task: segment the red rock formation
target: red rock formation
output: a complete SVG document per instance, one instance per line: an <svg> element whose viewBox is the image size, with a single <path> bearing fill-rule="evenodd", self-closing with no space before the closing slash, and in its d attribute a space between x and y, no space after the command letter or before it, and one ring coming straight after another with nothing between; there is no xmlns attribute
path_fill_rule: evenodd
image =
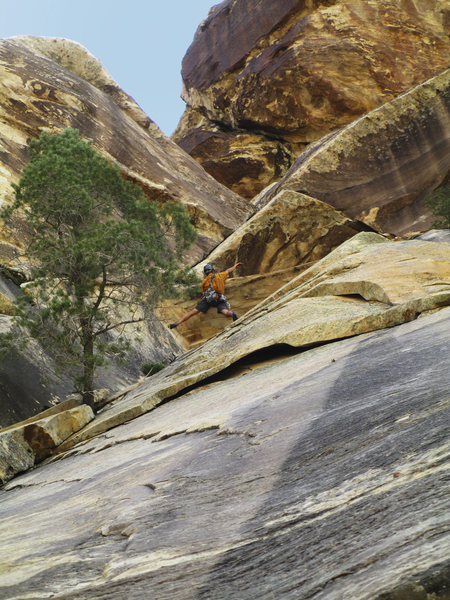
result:
<svg viewBox="0 0 450 600"><path fill-rule="evenodd" d="M278 178L304 149L305 145L346 124L447 68L450 57L447 29L450 11L444 1L370 0L359 2L348 0L284 0L278 3L271 0L237 0L223 2L212 9L208 17L200 26L183 62L184 99L189 106L173 138L220 181L249 198ZM256 152L254 135L260 140ZM250 145L248 135L253 136Z"/></svg>
<svg viewBox="0 0 450 600"><path fill-rule="evenodd" d="M406 237L430 229L434 220L425 204L425 195L445 180L450 170L450 69L364 116L336 133L311 146L309 150L300 156L281 181L263 193L256 204L262 206L283 189L306 193L332 206L351 218L361 220L378 231Z"/></svg>

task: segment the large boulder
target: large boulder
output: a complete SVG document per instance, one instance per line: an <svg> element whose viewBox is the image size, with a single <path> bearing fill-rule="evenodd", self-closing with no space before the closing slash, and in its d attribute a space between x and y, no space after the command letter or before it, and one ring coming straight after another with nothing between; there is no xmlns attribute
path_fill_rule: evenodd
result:
<svg viewBox="0 0 450 600"><path fill-rule="evenodd" d="M194 262L202 257L241 223L249 212L246 203L238 196L219 184L179 147L168 139L125 92L121 90L95 58L79 44L65 39L29 37L0 39L0 204L11 199L11 183L17 181L27 160L26 145L28 137L38 137L43 130L54 132L69 126L78 129L83 137L92 141L101 153L118 164L124 176L140 185L149 198L163 201L168 199L184 203L199 234L199 239L186 256L187 262ZM6 263L14 254L14 246L21 243L27 227L23 224L13 234L13 240L2 233L0 251L0 261Z"/></svg>
<svg viewBox="0 0 450 600"><path fill-rule="evenodd" d="M173 138L220 181L250 198L280 175L308 144L341 127L447 68L450 56L448 29L449 10L445 0L400 3L396 0L376 0L357 3L351 0L286 0L282 2L247 0L226 0L212 8L207 18L199 27L183 61L182 72L187 109Z"/></svg>
<svg viewBox="0 0 450 600"><path fill-rule="evenodd" d="M92 410L88 405L80 405L80 402L68 401L45 411L36 418L32 418L0 431L0 482L4 483L14 477L17 473L25 471L51 454L54 448L58 446L70 436L81 429L95 417Z"/></svg>

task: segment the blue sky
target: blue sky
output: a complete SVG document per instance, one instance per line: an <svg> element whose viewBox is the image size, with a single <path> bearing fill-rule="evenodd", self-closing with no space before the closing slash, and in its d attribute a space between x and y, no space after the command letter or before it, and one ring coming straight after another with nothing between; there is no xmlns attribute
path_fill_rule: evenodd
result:
<svg viewBox="0 0 450 600"><path fill-rule="evenodd" d="M198 26L207 15L210 7L218 4L220 0L127 0L6 0L0 0L0 38L26 34L67 38L79 42L98 58L124 91L131 95L146 113L168 136L173 132L184 110L184 103L180 98L182 82L180 73L182 59L192 40Z"/></svg>

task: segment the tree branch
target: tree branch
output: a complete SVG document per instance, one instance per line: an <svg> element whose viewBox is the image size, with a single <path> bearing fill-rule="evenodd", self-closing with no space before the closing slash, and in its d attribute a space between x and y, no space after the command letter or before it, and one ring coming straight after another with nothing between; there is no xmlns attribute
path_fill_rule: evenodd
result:
<svg viewBox="0 0 450 600"><path fill-rule="evenodd" d="M123 321L110 325L99 330L94 333L94 337L100 335L117 328L128 324L138 323L143 321L146 319L142 318L138 318L140 319L131 319Z"/></svg>

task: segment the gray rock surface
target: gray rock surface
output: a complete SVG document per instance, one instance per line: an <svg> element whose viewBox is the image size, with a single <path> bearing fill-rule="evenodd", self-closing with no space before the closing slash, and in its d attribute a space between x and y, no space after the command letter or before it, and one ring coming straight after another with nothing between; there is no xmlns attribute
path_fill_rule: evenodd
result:
<svg viewBox="0 0 450 600"><path fill-rule="evenodd" d="M35 459L33 451L31 447L26 441L23 436L23 432L16 429L12 431L8 431L0 435L0 482L3 483L9 480L18 473L29 470L34 465Z"/></svg>
<svg viewBox="0 0 450 600"><path fill-rule="evenodd" d="M424 233L417 237L417 238L425 241L429 241L441 243L450 243L450 229L433 229Z"/></svg>
<svg viewBox="0 0 450 600"><path fill-rule="evenodd" d="M450 307L405 324L330 344L288 357L283 346L235 367L219 380L197 388L141 417L73 448L68 454L10 482L0 491L0 541L8 549L0 563L0 594L5 600L39 598L106 600L139 599L304 599L325 600L395 598L398 590L423 590L411 598L446 598L445 564L447 557L445 466L448 455L448 431Z"/></svg>

